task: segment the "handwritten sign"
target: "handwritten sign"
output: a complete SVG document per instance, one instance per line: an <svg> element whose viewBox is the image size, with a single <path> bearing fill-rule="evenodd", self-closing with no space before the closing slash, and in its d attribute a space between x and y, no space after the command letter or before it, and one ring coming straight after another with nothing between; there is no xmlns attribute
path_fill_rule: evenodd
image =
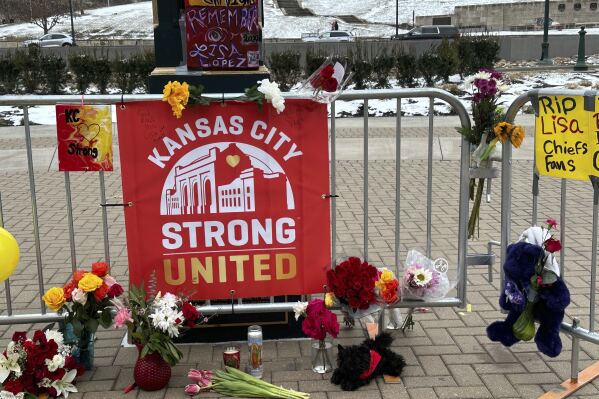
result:
<svg viewBox="0 0 599 399"><path fill-rule="evenodd" d="M111 105L56 104L58 156L59 171L113 171L112 134L112 128Z"/></svg>
<svg viewBox="0 0 599 399"><path fill-rule="evenodd" d="M261 27L259 23L258 0L186 0L186 33L187 65L189 69L218 70L246 70L259 68L261 35Z"/></svg>
<svg viewBox="0 0 599 399"><path fill-rule="evenodd" d="M536 166L539 174L556 177L584 180L588 180L590 175L599 175L599 113L594 111L594 104L589 107L589 100L596 101L595 98L587 98L587 107L593 110L585 109L585 96L540 96L538 100L538 114L536 118L536 131L535 144Z"/></svg>

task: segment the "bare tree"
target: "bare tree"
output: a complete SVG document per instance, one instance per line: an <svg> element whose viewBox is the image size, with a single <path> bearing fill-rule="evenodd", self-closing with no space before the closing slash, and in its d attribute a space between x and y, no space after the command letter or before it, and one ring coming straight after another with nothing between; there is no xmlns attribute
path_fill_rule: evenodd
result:
<svg viewBox="0 0 599 399"><path fill-rule="evenodd" d="M44 34L46 34L66 15L68 11L67 1L63 0L36 0L32 3L30 0L30 21L44 30Z"/></svg>

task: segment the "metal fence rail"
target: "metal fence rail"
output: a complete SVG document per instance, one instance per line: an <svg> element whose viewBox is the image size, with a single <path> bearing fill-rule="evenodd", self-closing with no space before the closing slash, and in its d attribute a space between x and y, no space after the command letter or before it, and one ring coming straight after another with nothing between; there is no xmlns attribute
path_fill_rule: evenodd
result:
<svg viewBox="0 0 599 399"><path fill-rule="evenodd" d="M594 331L596 306L595 297L597 274L597 242L598 226L597 222L599 211L599 189L598 178L590 177L590 181L593 191L592 218L592 232L589 295L589 329L581 328L579 318L574 318L571 324L563 322L560 330L572 337L571 374L571 382L576 383L578 379L579 341L583 340L592 343L599 344L599 334ZM502 152L502 170L501 235L501 260L505 259L508 244L511 242L511 225L512 149L511 145L504 145ZM512 123L521 108L529 102L537 101L539 96L558 96L565 95L598 97L599 92L578 90L539 89L525 93L516 98L507 111L506 120ZM538 214L539 185L540 177L533 162L531 187L532 191L531 218L531 225L537 224ZM561 196L560 203L560 240L564 247L566 228L566 210L567 179L561 179L560 192ZM561 275L565 278L567 270L566 264L568 260L566 251L562 248L559 259ZM502 288L503 286L503 269L500 274Z"/></svg>
<svg viewBox="0 0 599 399"><path fill-rule="evenodd" d="M332 262L336 259L337 207L335 196L337 191L336 144L336 120L335 115L336 101L363 100L364 109L368 110L368 101L376 99L395 99L397 107L395 145L396 188L395 214L395 243L394 247L395 263L399 269L400 215L401 207L400 194L402 98L429 98L427 184L426 256L431 257L432 247L433 150L434 105L435 99L443 101L450 105L458 116L462 127L470 128L470 120L466 110L458 98L443 90L427 89L348 91L343 93L331 104L330 137L330 179L331 197ZM9 96L0 96L0 106L22 106L24 111L24 128L27 150L28 170L31 198L40 302L39 313L14 314L11 304L10 281L6 281L5 288L7 308L5 314L0 317L0 325L57 321L63 317L54 313L48 313L41 298L44 291L43 257L41 251L37 209L37 200L28 107L39 105L54 105L58 103L77 103L81 101L81 96L63 95L39 96ZM460 173L457 272L456 296L433 302L403 301L393 306L406 308L444 306L449 307L462 307L466 302L467 244L467 222L469 206L468 185L470 156L469 145L462 138ZM363 144L364 155L363 178L364 239L362 248L364 257L368 258L368 242L371 237L368 233L369 217L369 165L368 161L369 137L369 115L365 110L363 118L364 129ZM293 302L274 302L272 297L270 303L244 303L240 300L233 306L236 313L292 311ZM136 101L161 100L161 95L91 95L85 97L86 104L119 104ZM77 267L75 237L69 172L64 174L71 263L73 270ZM197 307L203 314L232 313L232 304L213 304L208 301L205 306ZM110 263L110 237L105 206L102 210L102 222L105 260ZM104 176L101 171L98 175L100 190L100 204L106 204ZM304 98L298 95L285 93L285 99ZM225 94L223 99L234 99L239 94ZM221 100L223 95L219 94L211 97ZM1 202L0 197L0 225L2 221Z"/></svg>

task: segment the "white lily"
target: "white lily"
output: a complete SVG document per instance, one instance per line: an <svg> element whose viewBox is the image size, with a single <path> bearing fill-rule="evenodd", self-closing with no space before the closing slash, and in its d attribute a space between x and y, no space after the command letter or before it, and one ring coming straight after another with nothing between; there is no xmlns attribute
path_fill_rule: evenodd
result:
<svg viewBox="0 0 599 399"><path fill-rule="evenodd" d="M61 394L66 398L68 398L69 393L73 392L77 392L76 387L71 383L75 378L77 374L77 369L72 369L64 375L62 379L60 380L53 381L51 386L56 390L56 395L58 398Z"/></svg>
<svg viewBox="0 0 599 399"><path fill-rule="evenodd" d="M18 361L20 357L18 353L12 352L7 351L7 357L0 353L0 383L3 383L7 379L11 372L17 373L21 373L21 368Z"/></svg>
<svg viewBox="0 0 599 399"><path fill-rule="evenodd" d="M24 398L24 394L25 393L21 392L17 394L16 395L11 392L2 390L4 391L0 391L0 399L22 399Z"/></svg>

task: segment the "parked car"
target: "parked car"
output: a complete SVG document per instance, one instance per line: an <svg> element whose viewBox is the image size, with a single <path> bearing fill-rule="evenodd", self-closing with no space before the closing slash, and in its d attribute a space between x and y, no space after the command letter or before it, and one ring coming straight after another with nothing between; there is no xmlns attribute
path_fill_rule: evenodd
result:
<svg viewBox="0 0 599 399"><path fill-rule="evenodd" d="M560 30L564 29L562 24L558 22L553 20L552 18L548 18L549 25L549 29L555 29ZM544 17L541 17L537 18L532 21L535 28L536 29L543 29L544 27Z"/></svg>
<svg viewBox="0 0 599 399"><path fill-rule="evenodd" d="M73 46L73 40L71 36L66 34L56 33L51 33L43 36L38 39L28 40L23 43L26 46L52 47L58 47Z"/></svg>
<svg viewBox="0 0 599 399"><path fill-rule="evenodd" d="M354 37L351 32L345 31L326 31L328 32L323 32L317 35L307 34L302 34L302 41L307 42L324 41L339 42L343 42L354 41Z"/></svg>
<svg viewBox="0 0 599 399"><path fill-rule="evenodd" d="M452 25L426 25L424 26L416 27L404 34L394 35L390 39L406 40L427 39L441 39L445 38L452 39L458 38L460 35L458 28Z"/></svg>

